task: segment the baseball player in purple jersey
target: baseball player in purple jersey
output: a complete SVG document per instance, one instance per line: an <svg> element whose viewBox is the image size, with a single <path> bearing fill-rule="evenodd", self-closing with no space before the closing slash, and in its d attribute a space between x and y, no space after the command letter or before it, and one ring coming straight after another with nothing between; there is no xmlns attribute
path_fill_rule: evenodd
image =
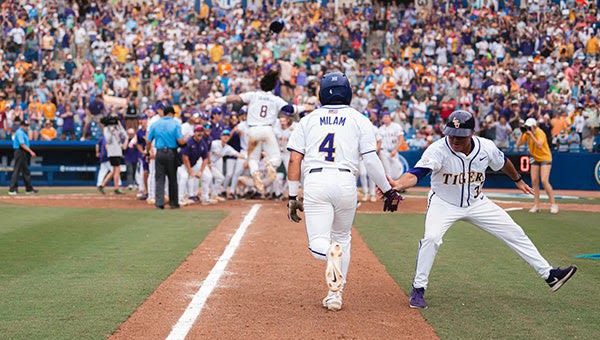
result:
<svg viewBox="0 0 600 340"><path fill-rule="evenodd" d="M501 171L514 181L518 189L525 193L533 194L533 189L523 181L513 165L495 145L493 141L473 135L475 124L473 116L467 111L458 110L451 114L443 131L446 136L429 146L415 166L397 180L388 179L395 190L402 190L415 186L419 179L431 173L431 187L426 215L424 237L420 240L415 275L410 300L410 308L427 308L424 293L428 283L428 277L445 232L457 221L462 220L469 222L502 240L537 272L547 283L552 291L558 290L578 269L574 266L563 268L553 268L540 253L518 224L501 208L483 194L482 189L485 179L485 172L488 167L495 171Z"/></svg>
<svg viewBox="0 0 600 340"><path fill-rule="evenodd" d="M202 139L204 131L204 127L199 125L194 128L194 132L192 136L188 138L186 145L180 148L179 155L182 160L182 165L179 166L177 171L179 188L178 192L180 205L185 205L190 204L189 197L195 196L198 189L198 180L201 176L203 172L207 167L209 161L208 154L208 147Z"/></svg>
<svg viewBox="0 0 600 340"><path fill-rule="evenodd" d="M348 106L351 101L352 91L348 80L344 74L337 72L327 74L321 79L319 97L323 106L302 118L290 137L287 146L291 153L288 169L289 188L288 217L295 222L299 222L298 210L305 211L306 227L310 252L315 258L327 261L325 276L329 292L322 302L323 306L330 310L339 310L342 306L342 291L346 280L350 260L351 238L351 228L357 205L357 193L356 178L358 171L360 157L362 156L369 174L385 194L384 211L395 211L402 197L387 182L382 164L376 153L376 140L372 125L368 119L354 109ZM304 202L297 200L297 194L303 161L304 163Z"/></svg>

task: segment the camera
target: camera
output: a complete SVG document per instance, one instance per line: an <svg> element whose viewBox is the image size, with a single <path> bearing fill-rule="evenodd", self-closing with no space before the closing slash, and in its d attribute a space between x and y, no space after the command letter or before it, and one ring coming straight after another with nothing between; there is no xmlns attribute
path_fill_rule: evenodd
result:
<svg viewBox="0 0 600 340"><path fill-rule="evenodd" d="M522 133L526 133L526 131L531 131L531 127L522 125L521 127L520 125L520 129Z"/></svg>
<svg viewBox="0 0 600 340"><path fill-rule="evenodd" d="M104 117L100 119L100 121L103 125L107 126L118 125L119 121L117 117L113 116L107 116L109 117Z"/></svg>

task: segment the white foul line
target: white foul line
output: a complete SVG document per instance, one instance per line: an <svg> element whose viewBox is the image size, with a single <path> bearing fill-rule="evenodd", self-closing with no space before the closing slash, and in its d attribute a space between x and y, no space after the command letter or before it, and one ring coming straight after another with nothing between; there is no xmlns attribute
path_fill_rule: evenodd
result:
<svg viewBox="0 0 600 340"><path fill-rule="evenodd" d="M216 286L226 267L240 243L240 242L248 227L252 222L261 206L260 204L255 204L245 217L217 262L210 272L184 312L172 329L170 334L168 335L167 340L184 339L200 314L205 303L212 291Z"/></svg>

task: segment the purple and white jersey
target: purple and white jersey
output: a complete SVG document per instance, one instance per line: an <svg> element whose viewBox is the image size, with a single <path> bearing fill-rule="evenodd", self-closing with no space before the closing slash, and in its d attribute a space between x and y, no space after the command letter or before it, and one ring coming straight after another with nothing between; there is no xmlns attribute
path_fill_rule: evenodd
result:
<svg viewBox="0 0 600 340"><path fill-rule="evenodd" d="M376 139L373 127L370 121L356 110L346 105L325 105L313 111L301 119L299 123L292 133L287 146L288 150L304 154L303 165L305 171L315 168L338 168L351 170L354 174L358 173L359 160L362 155L371 152L376 152Z"/></svg>
<svg viewBox="0 0 600 340"><path fill-rule="evenodd" d="M468 156L452 150L447 137L440 139L429 146L424 152L420 160L414 166L431 169L431 191L445 201L458 207L466 207L471 205L475 200L484 198L481 192L485 179L485 172L488 167L497 172L504 166L505 160L503 152L498 149L492 140L473 136L473 149Z"/></svg>

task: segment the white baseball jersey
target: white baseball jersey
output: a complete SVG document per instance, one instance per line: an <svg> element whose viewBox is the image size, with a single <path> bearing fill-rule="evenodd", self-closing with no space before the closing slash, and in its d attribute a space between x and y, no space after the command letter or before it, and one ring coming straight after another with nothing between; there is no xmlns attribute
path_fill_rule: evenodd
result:
<svg viewBox="0 0 600 340"><path fill-rule="evenodd" d="M282 129L281 126L275 129L275 133L277 138L280 149L280 151L285 152L287 151L287 145L292 132L296 127L298 123L294 122L293 122L291 126L285 129Z"/></svg>
<svg viewBox="0 0 600 340"><path fill-rule="evenodd" d="M391 151L397 147L399 137L404 135L404 132L401 126L397 123L392 122L388 125L382 125L378 128L377 132L382 142L381 146L382 150Z"/></svg>
<svg viewBox="0 0 600 340"><path fill-rule="evenodd" d="M367 153L376 151L376 140L371 122L356 110L346 105L325 105L313 111L308 115L302 118L292 133L287 146L288 150L298 152L304 155L303 164L307 172L314 168L333 168L350 169L355 175L358 170L360 156Z"/></svg>
<svg viewBox="0 0 600 340"><path fill-rule="evenodd" d="M186 139L194 134L194 131L195 125L191 123L189 121L184 123L183 123L181 128L182 132L182 134Z"/></svg>
<svg viewBox="0 0 600 340"><path fill-rule="evenodd" d="M286 101L270 92L265 92L258 90L260 91L242 93L238 96L248 105L247 120L249 126L268 125L274 125L277 119L279 113L282 107L288 104Z"/></svg>
<svg viewBox="0 0 600 340"><path fill-rule="evenodd" d="M221 159L225 156L235 156L239 154L234 148L227 144L223 145L220 139L211 141L210 154L210 159L211 163L215 164Z"/></svg>
<svg viewBox="0 0 600 340"><path fill-rule="evenodd" d="M485 172L488 166L495 171L501 170L505 162L504 155L495 145L493 141L483 138L473 136L474 147L470 154L466 156L462 153L452 151L447 137L440 139L429 146L414 167L428 168L432 170L431 179L431 191L437 196L446 202L458 207L468 207L478 199L483 199L482 189L485 179Z"/></svg>

